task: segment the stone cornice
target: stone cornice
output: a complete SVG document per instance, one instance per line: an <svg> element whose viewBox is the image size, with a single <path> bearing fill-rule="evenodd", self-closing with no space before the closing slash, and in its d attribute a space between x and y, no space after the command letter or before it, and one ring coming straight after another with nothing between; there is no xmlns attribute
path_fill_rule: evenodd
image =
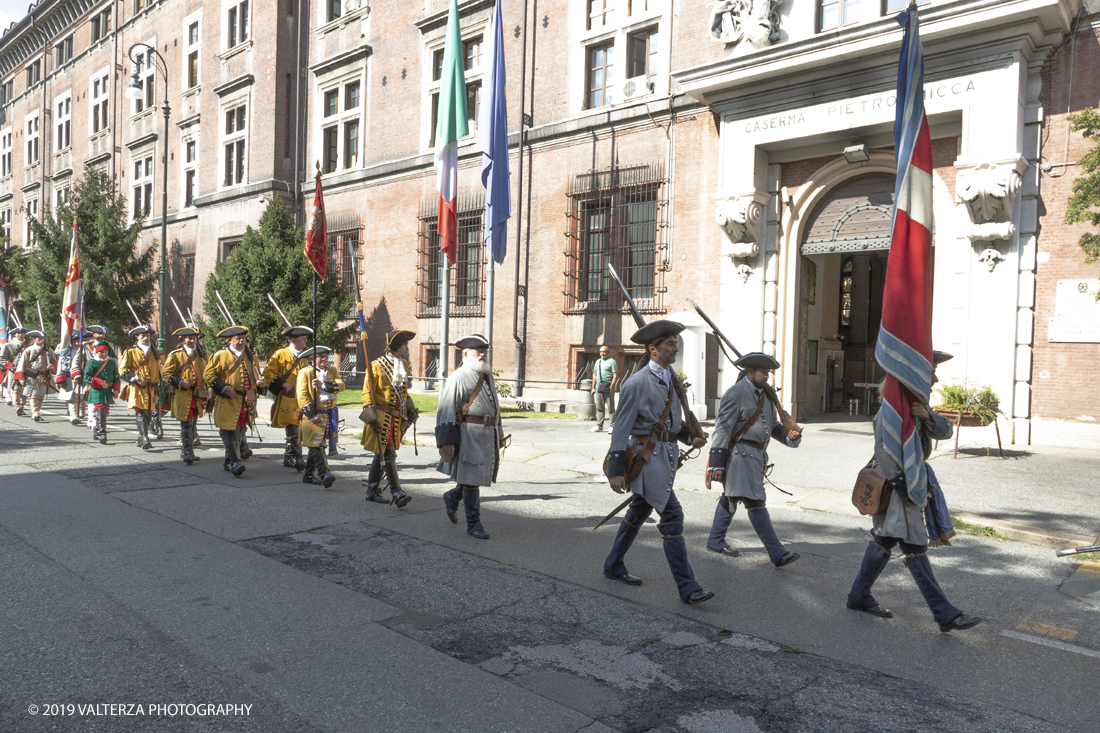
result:
<svg viewBox="0 0 1100 733"><path fill-rule="evenodd" d="M415 22L415 26L424 34L446 25L450 6L444 6L442 9ZM460 18L494 6L494 0L468 0L459 4L458 10Z"/></svg>
<svg viewBox="0 0 1100 733"><path fill-rule="evenodd" d="M158 139L158 132L150 132L135 139L127 142L125 144L128 149L132 151L138 148L154 142Z"/></svg>
<svg viewBox="0 0 1100 733"><path fill-rule="evenodd" d="M255 79L254 75L250 74L244 74L213 88L213 92L218 96L221 97L231 93L239 89L254 83Z"/></svg>
<svg viewBox="0 0 1100 733"><path fill-rule="evenodd" d="M318 62L309 67L315 76L320 76L329 72L337 68L351 63L359 59L369 56L372 52L372 47L366 44L362 44Z"/></svg>

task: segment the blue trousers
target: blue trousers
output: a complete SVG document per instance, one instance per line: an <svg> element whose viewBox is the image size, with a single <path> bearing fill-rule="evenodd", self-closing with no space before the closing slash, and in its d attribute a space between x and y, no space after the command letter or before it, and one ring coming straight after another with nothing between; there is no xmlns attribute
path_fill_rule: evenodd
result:
<svg viewBox="0 0 1100 733"><path fill-rule="evenodd" d="M755 500L743 497L733 497L721 496L718 501L712 526L707 542L708 547L719 550L727 546L726 534L737 508L737 503L741 502L745 505L750 522L768 553L773 564L779 561L786 553L786 549L779 540L774 529L764 500Z"/></svg>
<svg viewBox="0 0 1100 733"><path fill-rule="evenodd" d="M927 555L927 546L909 544L896 538L874 536L867 548L859 571L848 596L849 601L863 608L870 608L879 605L871 593L872 585L885 567L891 556L890 549L899 544L905 557L905 563L927 603L937 623L946 625L963 613L949 602L934 576Z"/></svg>
<svg viewBox="0 0 1100 733"><path fill-rule="evenodd" d="M444 494L444 499L449 509L456 510L460 500L463 504L467 523L468 533L478 530L484 530L480 520L480 500L479 487L459 484L453 489Z"/></svg>
<svg viewBox="0 0 1100 733"><path fill-rule="evenodd" d="M695 578L687 557L686 546L683 536L683 510L674 492L670 492L669 498L663 511L659 513L661 521L656 527L662 536L665 556L682 600L702 589ZM634 494L604 565L604 570L617 576L627 573L624 559L645 520L652 514L653 508L640 494Z"/></svg>

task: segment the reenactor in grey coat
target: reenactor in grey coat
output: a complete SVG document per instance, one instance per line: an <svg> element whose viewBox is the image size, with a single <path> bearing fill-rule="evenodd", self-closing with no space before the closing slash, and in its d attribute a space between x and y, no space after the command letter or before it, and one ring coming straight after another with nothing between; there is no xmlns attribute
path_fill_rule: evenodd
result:
<svg viewBox="0 0 1100 733"><path fill-rule="evenodd" d="M448 517L452 523L457 523L458 502L464 503L468 535L478 539L490 538L481 523L479 489L495 481L499 464L499 452L503 447L504 439L495 382L486 359L489 343L483 335L476 334L456 342L455 346L463 351L463 364L446 378L440 397L437 414L436 438L441 457L438 470L454 479L458 485L443 496Z"/></svg>
<svg viewBox="0 0 1100 733"><path fill-rule="evenodd" d="M678 440L699 449L707 442L703 437L692 438L681 415L681 400L672 380L678 380L671 366L678 352L677 335L685 328L681 324L666 320L658 320L644 326L632 335L631 340L646 347L649 361L627 379L620 391L620 400L615 426L612 432L607 472L612 489L618 494L630 490L633 495L610 552L604 563L604 573L607 578L631 585L640 585L642 581L628 572L624 560L643 523L655 509L662 520L657 526L663 540L663 548L682 602L694 605L712 598L713 592L704 590L696 580L688 559L683 535L684 513L672 487L679 460ZM652 452L636 477L627 483L627 447L635 454L635 461L642 460L651 432L659 430Z"/></svg>
<svg viewBox="0 0 1100 733"><path fill-rule="evenodd" d="M800 445L801 432L785 429L778 419L775 407L764 390L770 375L780 364L771 356L757 351L744 355L733 364L743 371L736 383L723 395L716 421L707 475L707 487L714 481L724 484L724 494L719 499L707 544L708 550L729 556L737 556L739 552L728 545L726 535L739 502L744 504L751 524L767 551L771 562L777 567L788 565L800 557L799 553L786 550L775 533L766 504L764 480L768 459L767 447L772 438L794 449Z"/></svg>
<svg viewBox="0 0 1100 733"><path fill-rule="evenodd" d="M5 396L9 404L17 408L17 414L22 416L23 412L24 399L22 395L22 386L15 381L15 364L26 345L26 337L27 329L20 327L8 328L9 339L0 349L0 366L3 370L3 381L5 389Z"/></svg>
<svg viewBox="0 0 1100 733"><path fill-rule="evenodd" d="M904 471L885 449L883 441L883 410L879 410L873 421L875 441L875 457L878 467L894 490L884 513L872 515L872 538L868 544L861 566L847 599L847 608L884 618L891 618L893 613L880 605L871 593L872 585L888 563L893 548L899 544L905 557L905 564L918 585L942 633L970 628L981 622L982 618L966 615L950 603L935 578L928 558L929 534L925 519L925 508L933 500L933 492L939 490L933 471L928 467L929 480L928 492L923 503L912 502L905 491ZM931 440L947 440L953 435L953 428L950 422L927 405L915 401L910 404L926 460L931 452ZM954 357L946 352L934 351L932 383L936 384L935 366Z"/></svg>

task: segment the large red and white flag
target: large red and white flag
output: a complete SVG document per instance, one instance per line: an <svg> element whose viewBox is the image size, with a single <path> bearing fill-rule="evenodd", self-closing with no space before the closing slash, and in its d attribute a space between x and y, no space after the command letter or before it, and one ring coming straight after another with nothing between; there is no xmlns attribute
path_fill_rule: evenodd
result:
<svg viewBox="0 0 1100 733"><path fill-rule="evenodd" d="M315 195L306 230L304 248L304 253L313 268L322 281L326 279L328 258L327 235L327 225L323 199L321 179L321 173L319 166L315 178L316 182Z"/></svg>
<svg viewBox="0 0 1100 733"><path fill-rule="evenodd" d="M897 171L891 244L886 275L881 326L876 348L876 359L887 373L880 413L882 441L887 454L904 472L909 499L923 506L927 493L927 474L923 450L910 408L911 401L928 404L933 378L932 321L932 204L933 186L930 135L924 107L923 76L924 61L916 6L911 6L896 18L905 30L899 65L895 128Z"/></svg>
<svg viewBox="0 0 1100 733"><path fill-rule="evenodd" d="M75 218L71 230L70 258L64 287L61 317L61 332L60 343L63 349L68 346L71 334L80 330L84 327L82 289L82 279L79 253L78 230Z"/></svg>
<svg viewBox="0 0 1100 733"><path fill-rule="evenodd" d="M441 251L446 255L448 264L453 264L456 260L458 228L457 203L457 151L459 139L469 134L464 75L464 58L460 32L457 0L451 0L443 60L438 112L438 126L436 138L435 165L437 176L437 185L440 197L437 229L439 234Z"/></svg>

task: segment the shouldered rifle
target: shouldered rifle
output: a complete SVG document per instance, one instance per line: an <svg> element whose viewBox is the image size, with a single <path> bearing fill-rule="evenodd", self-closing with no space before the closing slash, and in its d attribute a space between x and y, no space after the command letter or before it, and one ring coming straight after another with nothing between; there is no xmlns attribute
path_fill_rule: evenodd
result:
<svg viewBox="0 0 1100 733"><path fill-rule="evenodd" d="M268 292L267 297L287 327L292 327L292 325L278 305L272 295Z"/></svg>
<svg viewBox="0 0 1100 733"><path fill-rule="evenodd" d="M732 343L722 332L716 324L695 301L690 298L686 298L699 315L711 329L717 340L720 349L731 363L735 361L725 350L723 343L740 359L741 354ZM765 394L776 408L781 422L785 430L795 432L801 435L802 429L790 414L785 411L778 398L775 388L770 383L766 383L764 389Z"/></svg>
<svg viewBox="0 0 1100 733"><path fill-rule="evenodd" d="M377 405L373 388L373 379L372 370L367 350L367 335L359 282L359 276L356 256L349 241L348 246L353 265L353 278L356 288L356 306L360 332L360 340L363 352L364 368L364 379L370 400L370 406L364 408L360 415L360 419L366 424L370 425L372 430L377 425L376 433L381 443L380 433L381 425L378 418ZM414 423L414 451L415 449L415 421Z"/></svg>

